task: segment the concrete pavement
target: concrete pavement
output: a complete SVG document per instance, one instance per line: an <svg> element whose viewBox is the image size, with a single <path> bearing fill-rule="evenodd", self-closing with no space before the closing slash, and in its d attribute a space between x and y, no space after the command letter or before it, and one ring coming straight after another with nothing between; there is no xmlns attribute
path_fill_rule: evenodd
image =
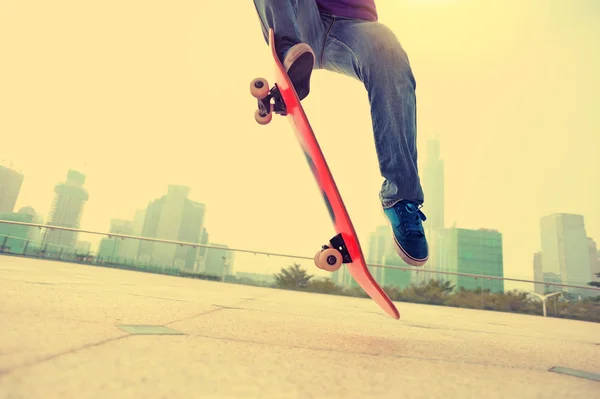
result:
<svg viewBox="0 0 600 399"><path fill-rule="evenodd" d="M573 397L600 398L600 361L600 324L495 312L398 303L401 321L392 320L369 299L340 297L237 285L0 255L0 398L395 398L518 398ZM570 371L589 374L577 376L562 374Z"/></svg>

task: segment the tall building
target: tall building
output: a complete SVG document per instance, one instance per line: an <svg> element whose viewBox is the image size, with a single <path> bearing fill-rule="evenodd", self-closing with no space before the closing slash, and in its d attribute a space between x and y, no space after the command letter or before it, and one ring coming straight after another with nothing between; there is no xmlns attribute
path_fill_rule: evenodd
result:
<svg viewBox="0 0 600 399"><path fill-rule="evenodd" d="M204 274L221 277L222 278L233 275L234 252L229 250L227 245L217 244L212 243L208 245L215 247L220 247L218 248L207 248L206 254L206 258L204 266Z"/></svg>
<svg viewBox="0 0 600 399"><path fill-rule="evenodd" d="M499 231L486 229L472 230L455 228L439 229L437 239L438 244L437 248L438 268L441 271L482 275L498 277L504 277L503 266L502 235ZM482 286L482 281L467 276L445 275L441 279L448 280L454 285L456 290L462 287L468 290L474 290ZM483 289L489 289L493 292L504 292L504 280L498 279L489 281L483 280Z"/></svg>
<svg viewBox="0 0 600 399"><path fill-rule="evenodd" d="M134 263L137 258L141 241L138 239L125 239L120 253L127 263L128 262ZM146 211L145 209L138 209L135 213L133 220L131 224L131 236L142 236L142 232Z"/></svg>
<svg viewBox="0 0 600 399"><path fill-rule="evenodd" d="M88 254L92 251L91 250L92 243L88 241L77 241L76 246L76 252L83 255Z"/></svg>
<svg viewBox="0 0 600 399"><path fill-rule="evenodd" d="M206 247L199 247L197 253L196 264L194 267L194 271L198 272L199 271L204 270L206 257L207 249ZM203 226L200 238L200 244L204 245L208 245L209 241L209 235L206 228Z"/></svg>
<svg viewBox="0 0 600 399"><path fill-rule="evenodd" d="M40 233L37 227L0 223L0 246L5 251L16 253L24 253L27 248L40 248ZM27 206L20 209L19 212L10 212L0 213L0 220L12 221L16 222L27 223L41 224L42 220L41 216L31 207Z"/></svg>
<svg viewBox="0 0 600 399"><path fill-rule="evenodd" d="M204 204L190 200L184 204L183 214L178 235L178 241L193 243L201 243L206 208ZM189 272L194 271L198 254L199 248L195 248L188 246L177 246L175 256L177 260L177 267L182 268Z"/></svg>
<svg viewBox="0 0 600 399"><path fill-rule="evenodd" d="M544 273L544 281L573 285L586 286L591 280L590 254L583 216L574 214L553 214L540 218L542 265ZM563 291L576 295L586 296L591 293L587 290L564 287Z"/></svg>
<svg viewBox="0 0 600 399"><path fill-rule="evenodd" d="M394 257L399 257L395 252L393 245L393 241L391 229L387 224L376 227L376 231L370 234L368 245L368 252L365 254L367 263L383 265L384 258L390 259ZM385 269L380 267L370 267L370 272L379 284L384 284Z"/></svg>
<svg viewBox="0 0 600 399"><path fill-rule="evenodd" d="M542 253L537 251L534 255L533 265L534 271L534 281L545 281L544 276L542 262ZM534 283L534 292L542 295L546 293L546 289L544 284L540 284Z"/></svg>
<svg viewBox="0 0 600 399"><path fill-rule="evenodd" d="M112 237L106 237L101 239L99 247L98 253L102 258L107 259L113 262L124 263L131 262L131 259L125 259L125 252L127 252L127 247L132 244L132 240L124 240L120 238ZM127 220L119 219L111 219L109 233L125 235L132 235L133 229L132 222Z"/></svg>
<svg viewBox="0 0 600 399"><path fill-rule="evenodd" d="M596 242L591 238L588 237L588 244L590 264L591 277L591 281L600 282L600 276L597 276L597 274L600 274L600 253L598 250Z"/></svg>
<svg viewBox="0 0 600 399"><path fill-rule="evenodd" d="M18 214L25 214L31 216L31 223L36 224L43 224L43 220L42 215L36 212L32 206L26 206L19 209ZM38 247L40 246L41 242L41 232L39 228L35 227L28 227L28 238L30 241L30 245L33 244Z"/></svg>
<svg viewBox="0 0 600 399"><path fill-rule="evenodd" d="M80 227L80 220L83 213L84 206L89 197L87 190L83 186L85 179L85 175L75 170L69 170L67 174L67 181L56 185L55 188L55 197L52 203L47 224L49 225L65 227L77 229ZM47 251L57 251L60 247L71 250L75 250L78 234L74 232L58 230L47 230L44 237L44 243L47 247Z"/></svg>
<svg viewBox="0 0 600 399"><path fill-rule="evenodd" d="M206 209L205 205L188 199L189 187L170 185L167 194L161 198L151 202L147 208L142 233L143 237L153 238L194 243L199 243L203 226ZM139 245L138 260L147 264L159 265L181 269L193 270L196 263L198 249L187 246L183 247L172 244L148 242L141 242Z"/></svg>
<svg viewBox="0 0 600 399"><path fill-rule="evenodd" d="M422 177L422 183L425 199L423 212L427 215L427 220L423 224L429 247L430 254L427 263L423 266L424 272L420 273L418 278L422 280L436 279L438 277L433 273L426 273L427 269L437 270L436 247L437 231L445 227L444 212L445 195L444 194L444 163L440 156L440 141L434 138L428 141L427 146L427 158L423 168Z"/></svg>
<svg viewBox="0 0 600 399"><path fill-rule="evenodd" d="M23 174L10 168L0 165L0 213L8 213L13 212L24 178Z"/></svg>
<svg viewBox="0 0 600 399"><path fill-rule="evenodd" d="M425 194L425 203L427 210L427 220L423 223L426 230L438 230L444 228L445 223L444 206L445 199L444 192L444 163L440 156L440 141L437 139L432 139L428 141L427 150L427 158L423 168L422 179L422 184Z"/></svg>

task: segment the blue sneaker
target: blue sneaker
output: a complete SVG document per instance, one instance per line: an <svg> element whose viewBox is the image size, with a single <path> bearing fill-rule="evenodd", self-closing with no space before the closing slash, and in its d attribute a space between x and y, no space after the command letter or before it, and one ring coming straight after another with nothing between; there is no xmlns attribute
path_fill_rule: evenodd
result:
<svg viewBox="0 0 600 399"><path fill-rule="evenodd" d="M428 245L422 224L426 219L425 215L419 210L420 206L414 202L406 200L402 200L387 208L384 208L384 212L390 221L392 228L394 239L394 247L401 258L408 264L414 266L421 266L425 264L428 259Z"/></svg>

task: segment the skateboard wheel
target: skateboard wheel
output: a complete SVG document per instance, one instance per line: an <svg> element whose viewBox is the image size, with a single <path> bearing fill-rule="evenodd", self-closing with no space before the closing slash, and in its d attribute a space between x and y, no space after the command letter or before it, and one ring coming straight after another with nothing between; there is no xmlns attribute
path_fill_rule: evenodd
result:
<svg viewBox="0 0 600 399"><path fill-rule="evenodd" d="M250 91L252 96L258 99L260 99L265 98L268 94L270 89L267 80L263 78L256 78L251 82L250 87Z"/></svg>
<svg viewBox="0 0 600 399"><path fill-rule="evenodd" d="M314 257L314 262L316 266L320 269L322 269L320 265L320 256L322 252L323 251L320 251L316 253Z"/></svg>
<svg viewBox="0 0 600 399"><path fill-rule="evenodd" d="M327 248L320 253L318 260L317 267L324 270L332 272L337 271L341 266L343 262L343 258L341 254L337 249L331 248ZM315 259L317 258L315 255Z"/></svg>
<svg viewBox="0 0 600 399"><path fill-rule="evenodd" d="M254 115L256 122L262 125L265 125L271 122L273 114L271 113L267 114L263 116L263 115L260 110L257 109Z"/></svg>

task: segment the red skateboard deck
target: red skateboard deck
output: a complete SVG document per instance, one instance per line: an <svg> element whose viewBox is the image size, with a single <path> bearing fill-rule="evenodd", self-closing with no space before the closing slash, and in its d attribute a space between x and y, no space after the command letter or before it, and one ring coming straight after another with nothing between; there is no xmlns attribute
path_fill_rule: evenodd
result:
<svg viewBox="0 0 600 399"><path fill-rule="evenodd" d="M258 109L255 114L256 121L260 124L266 124L271 121L273 113L287 116L323 196L337 235L315 255L315 263L319 268L329 271L335 271L345 264L353 278L368 295L385 311L393 318L399 319L400 315L397 309L390 299L374 279L367 267L359 241L352 223L330 170L295 90L283 66L276 55L273 29L269 29L269 42L275 64L275 84L269 91L269 84L265 79L261 78L254 79L250 86L251 93L258 101Z"/></svg>

